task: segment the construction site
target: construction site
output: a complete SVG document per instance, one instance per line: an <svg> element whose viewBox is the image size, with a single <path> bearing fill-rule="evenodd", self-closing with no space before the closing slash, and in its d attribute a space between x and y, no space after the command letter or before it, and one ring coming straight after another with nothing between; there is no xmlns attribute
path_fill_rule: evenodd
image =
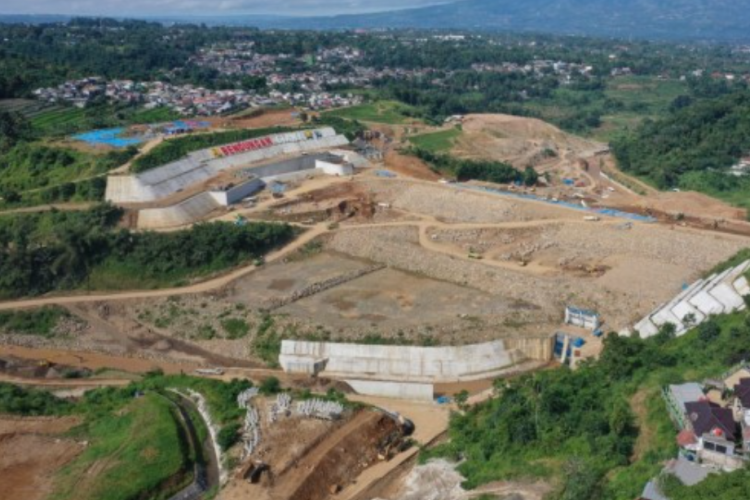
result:
<svg viewBox="0 0 750 500"><path fill-rule="evenodd" d="M438 464L411 472L417 449L407 445L407 437L425 446L445 435L452 396L465 390L475 402L491 396L493 380L598 356L605 333L653 335L667 322L675 324L678 334L712 314L742 309L748 292L747 263L710 276L705 273L749 245L750 227L741 211L694 193L655 193L637 188L617 171L605 145L574 137L534 119L479 115L466 117L451 153L461 157L506 161L520 168L532 164L544 180L534 187L451 182L403 151L406 131L383 125L369 145L381 154L369 155L331 127L270 135L193 152L180 160L140 173L119 172L108 177L106 200L127 209L127 225L136 230L172 231L203 221L284 221L301 229L296 240L255 263L180 288L52 296L0 303L0 310L62 306L77 320L63 326L64 334L41 338L8 331L0 334L0 356L14 358L16 367L40 359L76 370L107 368L139 373L160 367L166 374L208 369L214 378L277 376L288 388L338 389L365 406L343 406L313 398L297 401L284 394L266 398L254 392L244 394L239 403L245 413L242 449L236 449L219 498L310 499L424 498L432 476L444 475L460 499L460 482ZM54 456L38 456L39 467L51 467L79 445L62 439ZM3 370L5 380L57 378L28 369ZM525 499L543 498L544 485L515 485ZM19 431L0 443L9 450L30 438ZM56 379L59 390L82 386ZM32 438L47 443L47 434Z"/></svg>

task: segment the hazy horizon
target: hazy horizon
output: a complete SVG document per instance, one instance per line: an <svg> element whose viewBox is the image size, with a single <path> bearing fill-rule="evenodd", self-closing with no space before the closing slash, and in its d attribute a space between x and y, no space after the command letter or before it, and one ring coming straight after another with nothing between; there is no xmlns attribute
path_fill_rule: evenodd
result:
<svg viewBox="0 0 750 500"><path fill-rule="evenodd" d="M230 15L287 16L314 16L369 13L411 8L446 3L446 0L382 0L374 8L372 3L358 0L288 0L271 8L268 2L257 0L220 0L216 2L205 0L131 0L126 5L114 0L78 0L64 3L54 0L6 0L0 8L0 15L50 15L73 16L151 17L168 16L212 17Z"/></svg>

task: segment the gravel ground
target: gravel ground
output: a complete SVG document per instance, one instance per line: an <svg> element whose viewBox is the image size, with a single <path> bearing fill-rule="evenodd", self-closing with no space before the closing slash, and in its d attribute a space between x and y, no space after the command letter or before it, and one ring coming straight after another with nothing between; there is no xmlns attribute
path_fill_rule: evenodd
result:
<svg viewBox="0 0 750 500"><path fill-rule="evenodd" d="M495 295L512 309L529 309L538 323L560 320L563 308L567 304L596 309L603 314L609 328L619 329L651 310L655 305L671 298L677 293L682 282L696 278L701 272L731 255L743 246L739 240L719 235L705 236L668 230L662 227L637 227L630 231L583 224L571 224L558 228L551 226L540 233L546 245L556 244L565 254L601 260L614 268L610 275L585 277L555 273L551 275L535 275L524 271L491 267L479 261L469 261L425 250L419 245L417 229L404 227L354 230L338 233L330 242L331 248L337 251L384 263L395 268L478 289ZM498 244L509 240L497 233Z"/></svg>
<svg viewBox="0 0 750 500"><path fill-rule="evenodd" d="M362 180L361 184L373 194L378 202L390 203L394 208L432 216L447 222L494 223L517 221L527 221L544 219L579 218L579 214L535 203L521 202L486 194L467 191L440 185L421 184L402 180L397 182L372 179Z"/></svg>

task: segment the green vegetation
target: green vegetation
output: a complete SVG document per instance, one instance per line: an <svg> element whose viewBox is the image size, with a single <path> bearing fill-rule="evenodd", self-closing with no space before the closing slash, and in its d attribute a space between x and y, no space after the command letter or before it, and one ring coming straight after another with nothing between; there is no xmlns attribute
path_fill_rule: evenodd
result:
<svg viewBox="0 0 750 500"><path fill-rule="evenodd" d="M33 142L19 144L0 158L0 193L16 192L22 197L39 197L43 202L60 201L68 201L76 198L76 193L81 197L92 199L102 199L106 185L103 174L126 163L137 154L137 148L132 148L100 154L85 153L72 149ZM74 184L80 181L92 179L98 176L101 184L97 192L89 196L79 191L84 183ZM23 193L31 190L39 190L39 193Z"/></svg>
<svg viewBox="0 0 750 500"><path fill-rule="evenodd" d="M272 128L241 130L235 130L223 132L190 135L165 141L143 156L134 161L131 170L137 173L152 169L184 157L191 152L203 149L271 134L292 131L290 128L277 127Z"/></svg>
<svg viewBox="0 0 750 500"><path fill-rule="evenodd" d="M56 108L42 112L30 118L30 122L35 129L41 132L60 133L68 133L80 130L89 124L88 116L85 109L70 107L65 107L61 108Z"/></svg>
<svg viewBox="0 0 750 500"><path fill-rule="evenodd" d="M0 311L0 332L13 333L50 337L57 326L62 319L68 319L72 317L68 311L58 306L47 306L34 310Z"/></svg>
<svg viewBox="0 0 750 500"><path fill-rule="evenodd" d="M444 152L449 150L453 147L455 139L461 136L462 131L458 128L452 128L446 130L425 134L410 137L409 140L415 148L435 153Z"/></svg>
<svg viewBox="0 0 750 500"><path fill-rule="evenodd" d="M260 393L266 396L276 395L282 391L280 380L276 377L271 376L264 379L259 387Z"/></svg>
<svg viewBox="0 0 750 500"><path fill-rule="evenodd" d="M675 104L667 116L657 121L646 121L634 132L624 135L612 143L613 150L618 160L620 168L629 173L649 179L663 189L677 187L684 189L700 191L726 200L740 206L750 207L750 179L738 178L728 174L728 168L750 152L750 91L742 89L716 97L694 101L687 97Z"/></svg>
<svg viewBox="0 0 750 500"><path fill-rule="evenodd" d="M142 380L143 381L132 383L128 390L131 394L134 390L163 392L169 389L185 390L191 389L201 394L205 397L213 419L220 425L227 425L243 417L245 412L237 405L237 396L245 390L250 388L254 385L248 380L241 380L235 379L230 382L223 382L218 380L193 377L185 375L164 375L156 371Z"/></svg>
<svg viewBox="0 0 750 500"><path fill-rule="evenodd" d="M342 118L326 113L319 117L317 115L310 120L310 125L314 127L324 127L326 126L333 127L337 133L345 135L349 140L353 140L368 129L358 121Z"/></svg>
<svg viewBox="0 0 750 500"><path fill-rule="evenodd" d="M360 121L391 124L402 124L406 123L415 117L414 110L409 106L394 101L386 100L325 112L323 116L332 116L356 121Z"/></svg>
<svg viewBox="0 0 750 500"><path fill-rule="evenodd" d="M538 178L533 169L529 167L524 173L520 172L511 165L506 163L487 160L467 160L458 158L445 154L437 154L421 149L417 149L413 151L415 155L430 165L432 169L444 175L452 177L461 182L472 180L478 180L499 183L526 182L528 186L535 184Z"/></svg>
<svg viewBox="0 0 750 500"><path fill-rule="evenodd" d="M241 424L237 423L231 423L221 428L217 435L217 443L221 448L223 450L227 450L239 442L240 436Z"/></svg>
<svg viewBox="0 0 750 500"><path fill-rule="evenodd" d="M136 105L128 104L108 104L94 102L85 108L69 107L56 107L31 114L28 118L34 130L39 134L46 136L62 137L78 132L135 124L146 124L170 121L180 118L179 114L169 108L161 107L150 109L144 109Z"/></svg>
<svg viewBox="0 0 750 500"><path fill-rule="evenodd" d="M174 414L174 406L168 399L156 394L148 394L125 405L119 412L102 414L88 420L77 432L88 439L91 444L83 453L61 471L55 484L55 498L81 500L106 498L113 500L130 500L134 498L164 498L186 486L192 480L192 472L189 466L187 444ZM102 462L111 464L82 485L81 480L91 469Z"/></svg>
<svg viewBox="0 0 750 500"><path fill-rule="evenodd" d="M728 475L711 475L702 482L692 487L683 486L674 476L665 476L662 483L663 492L671 498L682 500L703 500L707 499L716 500L734 500L750 498L750 469L745 468Z"/></svg>
<svg viewBox="0 0 750 500"><path fill-rule="evenodd" d="M244 320L240 318L229 318L221 320L221 327L225 330L228 339L238 339L246 337L250 330L250 325Z"/></svg>
<svg viewBox="0 0 750 500"><path fill-rule="evenodd" d="M6 383L0 383L0 414L9 414L21 416L47 416L64 415L69 413L73 410L73 405L67 401L53 396L50 392L31 389L23 389L17 386Z"/></svg>
<svg viewBox="0 0 750 500"><path fill-rule="evenodd" d="M230 223L210 223L197 225L190 229L171 233L134 233L114 228L121 215L121 210L104 204L86 211L21 214L0 217L0 297L8 298L40 294L55 290L80 288L97 289L152 288L181 285L186 281L230 268L252 260L291 239L296 232L291 226L271 223L255 223L240 227Z"/></svg>
<svg viewBox="0 0 750 500"><path fill-rule="evenodd" d="M743 359L750 359L750 313L740 313L715 318L676 340L672 329L666 328L653 339L626 338L611 334L605 339L605 347L600 360L586 362L575 371L565 368L537 373L509 381L496 382L497 397L452 418L450 429L451 441L425 454L424 458L443 456L465 460L458 468L467 479L467 487L474 487L487 482L517 477L538 477L555 478L559 488L553 498L587 500L629 500L638 496L647 481L658 474L664 460L676 456L675 429L670 423L665 406L658 396L663 385L719 375ZM714 485L733 483L746 472L741 471L722 481L715 480ZM681 491L672 498L708 498L704 496L687 497Z"/></svg>

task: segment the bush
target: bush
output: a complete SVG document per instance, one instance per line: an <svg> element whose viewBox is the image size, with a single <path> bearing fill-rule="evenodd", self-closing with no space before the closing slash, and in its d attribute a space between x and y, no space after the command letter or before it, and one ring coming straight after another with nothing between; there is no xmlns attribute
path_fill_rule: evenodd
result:
<svg viewBox="0 0 750 500"><path fill-rule="evenodd" d="M217 444L225 451L235 445L239 440L240 436L239 432L242 426L238 423L231 423L221 428L217 435Z"/></svg>
<svg viewBox="0 0 750 500"><path fill-rule="evenodd" d="M221 321L222 328L224 329L229 339L238 339L243 338L249 334L250 327L246 321L242 319L238 318L229 318Z"/></svg>
<svg viewBox="0 0 750 500"><path fill-rule="evenodd" d="M23 416L48 416L68 414L72 411L73 406L70 402L56 397L49 392L33 389L27 389L5 383L0 383L0 413L6 413Z"/></svg>
<svg viewBox="0 0 750 500"><path fill-rule="evenodd" d="M278 378L271 376L263 380L259 388L260 393L267 396L276 394L280 393L282 389L281 384Z"/></svg>
<svg viewBox="0 0 750 500"><path fill-rule="evenodd" d="M72 317L66 310L55 306L47 306L37 309L28 311L24 310L16 311L0 312L0 331L11 333L34 335L48 337L52 335L53 331L61 319Z"/></svg>

